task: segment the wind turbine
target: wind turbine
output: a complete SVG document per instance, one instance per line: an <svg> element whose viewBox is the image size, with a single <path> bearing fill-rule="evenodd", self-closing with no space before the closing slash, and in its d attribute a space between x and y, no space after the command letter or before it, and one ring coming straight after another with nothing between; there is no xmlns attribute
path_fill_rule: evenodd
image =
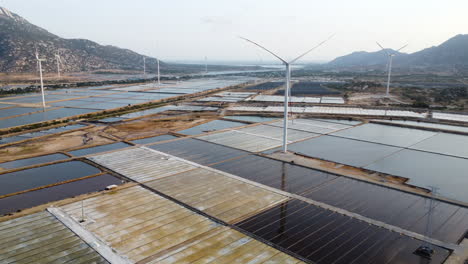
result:
<svg viewBox="0 0 468 264"><path fill-rule="evenodd" d="M281 61L285 65L286 81L286 87L284 97L284 113L283 136L283 145L282 149L286 154L287 150L287 138L288 116L288 101L290 93L291 66L293 64L298 60L322 45L334 36L333 35L328 38L320 43L289 62L283 59L282 58L266 48L257 43L246 38L240 37L240 38L257 46L271 54Z"/></svg>
<svg viewBox="0 0 468 264"><path fill-rule="evenodd" d="M57 73L59 79L61 77L60 70L60 64L62 64L62 61L58 50L56 54L55 55L55 56L57 67Z"/></svg>
<svg viewBox="0 0 468 264"><path fill-rule="evenodd" d="M409 45L407 44L405 45L399 49L391 53L381 45L377 42L376 42L379 47L386 53L389 58L388 65L388 74L386 92L386 97L390 96L389 95L389 92L391 76L392 67L393 57L401 50L407 46Z"/></svg>
<svg viewBox="0 0 468 264"><path fill-rule="evenodd" d="M159 86L161 85L160 80L160 62L158 58L156 58L157 62L157 74L158 86Z"/></svg>
<svg viewBox="0 0 468 264"><path fill-rule="evenodd" d="M42 66L42 61L45 61L45 59L41 59L39 58L39 54L37 50L36 51L35 55L36 57L37 62L39 69L40 81L42 97L43 110L45 110L46 104L45 106L45 101L44 88L43 83Z"/></svg>

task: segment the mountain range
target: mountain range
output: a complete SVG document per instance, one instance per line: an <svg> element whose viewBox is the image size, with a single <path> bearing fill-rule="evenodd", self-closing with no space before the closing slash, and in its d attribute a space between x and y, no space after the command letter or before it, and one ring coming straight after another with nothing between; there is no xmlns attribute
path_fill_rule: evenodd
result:
<svg viewBox="0 0 468 264"><path fill-rule="evenodd" d="M143 67L143 55L130 50L108 45L104 46L92 41L84 39L65 39L53 34L42 28L36 26L20 16L0 6L0 72L32 72L36 71L35 51L37 50L41 58L47 59L43 62L44 72L52 72L56 70L56 61L55 54L59 54L63 62L61 66L62 70L68 72L76 72L102 70L142 71ZM432 47L410 54L397 52L393 65L395 69L416 69L441 71L452 70L459 70L468 71L468 35L458 35L437 46ZM381 50L376 52L369 52L361 51L342 56L320 66L322 68L332 69L359 70L366 69L370 70L384 68L388 59L385 51ZM200 65L193 65L171 64L161 62L161 66L165 68L166 72L200 71ZM156 67L156 58L146 57L146 66L149 71L154 71ZM217 70L227 70L233 67L218 65ZM396 52L389 48L388 52Z"/></svg>
<svg viewBox="0 0 468 264"><path fill-rule="evenodd" d="M55 71L56 67L56 63L55 54L59 53L63 62L62 66L63 70L68 72L91 71L101 69L112 70L141 70L143 67L143 55L137 53L127 49L124 49L113 46L105 46L89 40L83 39L65 39L51 33L46 30L32 24L20 16L11 12L5 8L0 8L0 72L32 72L36 70L35 51L38 51L40 58L46 59L43 63L43 67L45 72ZM148 57L146 61L148 69L155 68L156 63L156 59ZM160 63L164 66L164 61Z"/></svg>
<svg viewBox="0 0 468 264"><path fill-rule="evenodd" d="M455 69L464 70L468 69L468 35L458 35L437 46L430 47L414 53L409 54L397 52L388 48L387 52L396 54L393 64L395 68L407 68L433 70L448 70ZM350 69L359 67L364 68L369 68L380 67L387 64L388 59L387 54L383 49L375 52L368 52L362 51L339 57L324 65L329 68L348 68Z"/></svg>
<svg viewBox="0 0 468 264"><path fill-rule="evenodd" d="M147 72L156 72L157 59L149 56L145 56L128 49L125 49L110 45L102 45L86 39L65 39L51 33L29 22L20 16L0 6L0 72L24 73L37 71L35 54L37 49L40 58L46 60L41 64L45 72L55 72L57 67L55 54L59 53L62 63L61 70L65 72L87 72L91 71L106 72L119 72L124 71L129 73L143 70L143 57L146 57L146 66ZM159 61L163 74L190 74L203 72L206 66L202 64L190 64L170 63ZM259 67L245 66L215 65L210 65L212 71L255 70Z"/></svg>

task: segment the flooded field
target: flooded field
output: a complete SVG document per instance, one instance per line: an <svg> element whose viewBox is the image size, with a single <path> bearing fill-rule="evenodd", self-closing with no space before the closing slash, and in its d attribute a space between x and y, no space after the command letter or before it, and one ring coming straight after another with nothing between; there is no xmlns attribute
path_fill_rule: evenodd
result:
<svg viewBox="0 0 468 264"><path fill-rule="evenodd" d="M78 161L71 161L69 162L61 163L19 171L3 174L0 175L0 195L5 195L39 187L58 183L84 177L102 172L99 169L85 163Z"/></svg>
<svg viewBox="0 0 468 264"><path fill-rule="evenodd" d="M376 121L392 124L396 124L408 126L412 126L424 128L431 128L442 129L451 131L455 131L464 132L468 133L468 127L466 126L461 126L449 125L433 123L421 122L413 121L405 120L407 121L401 120L378 120Z"/></svg>
<svg viewBox="0 0 468 264"><path fill-rule="evenodd" d="M12 108L0 108L0 119L4 118L0 124L0 129L13 127L52 120L67 117L79 115L138 104L199 92L241 84L248 81L245 78L228 77L215 79L191 80L168 84L163 88L142 85L144 87L135 91L129 88L128 91L120 87L105 86L99 87L68 89L60 89L48 91L45 97L47 105L58 108L46 108L44 112L40 107L42 103L42 97L38 94L30 94L19 96L15 96L0 98L0 105L2 102L11 103ZM23 104L30 104L38 107L24 107Z"/></svg>
<svg viewBox="0 0 468 264"><path fill-rule="evenodd" d="M414 263L419 263L420 257L409 253L423 243L406 236L367 224L349 217L297 200L292 200L275 207L242 222L236 225L286 250L291 251L311 261L318 263ZM431 260L435 263L441 263L449 256L449 251L439 247L432 247L437 249Z"/></svg>
<svg viewBox="0 0 468 264"><path fill-rule="evenodd" d="M286 83L284 82L267 82L259 84L258 84L247 87L242 90L252 91L250 90L259 91L272 90L280 87L284 85Z"/></svg>
<svg viewBox="0 0 468 264"><path fill-rule="evenodd" d="M216 218L235 224L239 228L267 241L283 251L291 253L309 261L324 261L324 263L348 263L354 260L366 262L375 260L390 261L418 261L420 257L411 253L418 247L426 242L417 239L412 232L423 233L428 219L426 205L430 199L417 195L386 187L296 165L256 155L241 155L234 153L221 161L212 158L204 159L198 152L189 150L198 148L214 157L219 153L227 152L228 148L194 139L182 139L171 142L158 144L150 146L160 151L173 151L175 155L206 164L217 170L194 167L192 163L143 148L138 148L100 155L92 158L93 161L174 199ZM430 236L448 243L457 243L463 236L468 217L468 209L443 202L438 200L433 219L433 232ZM289 198L288 201L257 212L255 211L269 203L278 203L281 199L275 189L286 193L296 193L305 199L314 198L306 201ZM449 255L451 251L437 245L430 245L438 250L432 259L441 264ZM388 229L374 219L392 224L396 228L404 228L402 233ZM357 220L353 213L358 213L366 217ZM316 201L324 201L326 205L315 206ZM241 179L249 179L247 186ZM249 217L247 213L252 211L256 212ZM191 141L192 147L184 148ZM367 250L374 247L371 255ZM207 148L203 144L216 146ZM274 188L266 190L265 185ZM228 188L224 183L230 182ZM235 179L229 175L240 177ZM132 162L125 163L124 159Z"/></svg>
<svg viewBox="0 0 468 264"><path fill-rule="evenodd" d="M33 165L55 161L63 160L69 158L67 155L56 153L57 154L53 154L35 157L31 158L23 159L16 160L8 162L0 163L0 168L9 169L24 167Z"/></svg>
<svg viewBox="0 0 468 264"><path fill-rule="evenodd" d="M96 110L90 109L68 108L61 108L57 109L54 109L43 112L38 112L27 115L24 115L7 119L2 120L0 124L0 128L6 128L20 126L35 123L53 120L63 118L63 117L87 114L92 112L96 112Z"/></svg>
<svg viewBox="0 0 468 264"><path fill-rule="evenodd" d="M254 116L225 116L225 118L230 119L242 121L255 122L266 122L271 121L277 119L277 118L270 117Z"/></svg>
<svg viewBox="0 0 468 264"><path fill-rule="evenodd" d="M294 83L292 86L291 91L291 95L294 96L320 95L331 95L340 94L340 92L334 91L329 89L325 87L326 83L314 82L306 82L300 81L302 82ZM278 95L284 95L284 90L279 90L279 91L274 94Z"/></svg>
<svg viewBox="0 0 468 264"><path fill-rule="evenodd" d="M118 185L122 183L122 180L110 175L107 174L99 176L54 186L42 189L19 194L3 198L0 199L0 215L13 212L43 204L68 198L83 194L104 190L108 185Z"/></svg>
<svg viewBox="0 0 468 264"><path fill-rule="evenodd" d="M244 253L235 253L240 259L281 261L291 258L297 263L301 261L322 263L354 263L420 262L421 258L413 253L418 246L429 243L436 250L430 263L442 263L465 235L468 222L468 208L445 198L464 201L464 173L467 157L464 135L370 123L337 116L332 119L296 116L288 124L288 154L276 153L283 144L283 121L278 118L252 114L240 115L223 111L225 107L253 95L236 91L217 92L212 98L196 99L99 120L82 120L76 125L21 134L1 139L5 143L45 136L44 140L39 140L2 147L0 168L13 171L0 174L0 214L26 213L46 207L29 208L85 194L102 191L109 185L120 185L126 181L134 182L113 190L90 196L81 196L84 200L71 199L69 204L59 203L63 214L56 217L68 217L73 221L88 217L93 220L78 226L103 240L115 250L125 250L133 261L162 263L190 259L206 248L201 243L211 243L221 250L226 250L231 242L245 245ZM68 115L76 110L89 111L142 102L166 96L187 94L218 86L217 80L209 83L205 80L162 85L111 86L104 89L68 89L48 94L57 108L18 117L31 120L41 115ZM407 186L403 177L409 178L407 183L423 187L430 183L436 185L442 198L431 199L424 190ZM217 259L229 263L239 258L231 255ZM26 96L15 100L29 102L37 100L36 96ZM253 91L268 91L273 84L256 87ZM435 205L429 219L428 206L432 201ZM447 176L440 178L440 167L447 171ZM424 237L429 221L431 225L431 233ZM282 110L277 106L267 106L272 109ZM332 97L317 98L334 101ZM36 167L21 170L25 166ZM229 230L233 225L237 231Z"/></svg>
<svg viewBox="0 0 468 264"><path fill-rule="evenodd" d="M463 171L468 167L467 136L438 132L399 127L374 124L367 124L346 129L324 136L307 140L300 143L294 143L289 146L290 150L299 154L372 170L397 176L408 178L410 184L426 188L433 186L438 188L440 194L446 197L464 202L468 201L467 193L462 186L466 186L468 182ZM439 171L442 168L447 172L443 178Z"/></svg>
<svg viewBox="0 0 468 264"><path fill-rule="evenodd" d="M302 194L308 190L315 188L329 181L334 180L337 176L335 175L294 165L288 163L254 155L250 155L241 158L216 164L212 166L214 168L246 178L253 181L257 182L285 191L298 194Z"/></svg>
<svg viewBox="0 0 468 264"><path fill-rule="evenodd" d="M183 158L200 164L206 165L215 163L237 157L250 154L248 152L210 143L195 139L184 139L171 142L158 144L149 146L151 148Z"/></svg>

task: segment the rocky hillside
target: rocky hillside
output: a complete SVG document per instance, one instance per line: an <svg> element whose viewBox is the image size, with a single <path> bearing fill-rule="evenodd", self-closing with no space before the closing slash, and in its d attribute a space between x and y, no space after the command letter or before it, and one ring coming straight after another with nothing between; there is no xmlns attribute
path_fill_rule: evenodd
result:
<svg viewBox="0 0 468 264"><path fill-rule="evenodd" d="M448 67L468 67L468 34L466 35L458 35L450 39L438 46L431 47L418 52L416 52L405 58L401 61L406 65L413 65L429 67L439 67L443 66Z"/></svg>
<svg viewBox="0 0 468 264"><path fill-rule="evenodd" d="M395 68L408 68L431 69L438 69L442 70L459 69L465 70L468 69L468 35L458 35L441 44L441 45L432 47L410 54L399 53L395 59ZM357 52L337 58L326 65L328 67L334 68L339 67L349 68L356 67L363 67L384 66L387 62L387 57L384 51L381 50L376 52Z"/></svg>
<svg viewBox="0 0 468 264"><path fill-rule="evenodd" d="M0 8L0 72L32 72L36 71L35 51L37 49L41 57L47 60L43 63L44 71L49 72L56 70L55 55L58 51L64 63L62 67L64 71L72 72L102 70L142 70L143 66L143 56L133 51L112 46L104 46L89 40L83 39L64 39L28 22L28 21L4 8ZM155 69L156 62L156 58L147 58L146 62L148 70Z"/></svg>
<svg viewBox="0 0 468 264"><path fill-rule="evenodd" d="M381 50L376 52L367 52L363 51L355 52L345 56L339 57L330 62L328 65L333 66L341 66L345 67L352 66L369 66L386 64L388 60L388 57L385 51ZM397 52L397 56L401 57L407 55L403 53ZM388 49L387 52L391 53L395 53L395 50Z"/></svg>

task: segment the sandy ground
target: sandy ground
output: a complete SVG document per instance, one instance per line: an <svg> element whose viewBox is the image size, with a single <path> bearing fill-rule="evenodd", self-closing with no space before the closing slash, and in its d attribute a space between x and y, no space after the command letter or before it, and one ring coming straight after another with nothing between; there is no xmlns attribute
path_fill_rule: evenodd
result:
<svg viewBox="0 0 468 264"><path fill-rule="evenodd" d="M28 83L26 84L38 82L40 78L36 75L38 74L30 73L0 73L0 79L1 79L3 83L13 83L17 84L21 82ZM76 76L72 76L64 74L59 78L58 79L57 74L53 73L44 73L44 81L68 81L66 82L74 81L78 81L84 79Z"/></svg>
<svg viewBox="0 0 468 264"><path fill-rule="evenodd" d="M101 131L103 127L96 127L80 131L76 131L59 135L53 135L38 139L33 141L29 141L22 144L12 146L3 148L0 149L0 162L2 162L19 159L62 151L67 149L81 147L85 145L107 144L115 141L103 136L104 135ZM91 140L86 144L82 143L86 133Z"/></svg>
<svg viewBox="0 0 468 264"><path fill-rule="evenodd" d="M108 126L104 131L108 134L124 140L144 137L161 134L165 134L169 132L174 132L182 130L214 120L215 116L205 116L201 117L193 116L178 116L176 117L170 117L159 119L150 119L146 118L115 125Z"/></svg>
<svg viewBox="0 0 468 264"><path fill-rule="evenodd" d="M58 135L51 135L16 145L0 148L0 162L3 162L63 151L90 146L107 144L122 140L136 139L146 137L159 135L186 129L195 126L211 121L219 117L213 113L210 114L185 114L173 116L153 116L113 125L93 127ZM86 137L93 139L86 143L83 142Z"/></svg>
<svg viewBox="0 0 468 264"><path fill-rule="evenodd" d="M99 81L121 79L126 79L132 77L144 77L140 72L132 71L110 70L102 70L107 73L100 74L91 72L76 72L74 73L62 72L60 79L55 72L44 72L43 75L44 82L49 83L71 82L86 81ZM39 77L37 73L29 72L31 73L0 73L0 85L3 84L39 84ZM153 77L153 74L148 74L147 77Z"/></svg>
<svg viewBox="0 0 468 264"><path fill-rule="evenodd" d="M359 105L366 105L370 106L378 104L390 104L388 105L395 104L412 104L409 102L407 102L403 100L397 96L393 95L391 95L388 97L385 96L385 93L381 93L377 94L373 93L353 93L349 96L348 101L350 104Z"/></svg>

